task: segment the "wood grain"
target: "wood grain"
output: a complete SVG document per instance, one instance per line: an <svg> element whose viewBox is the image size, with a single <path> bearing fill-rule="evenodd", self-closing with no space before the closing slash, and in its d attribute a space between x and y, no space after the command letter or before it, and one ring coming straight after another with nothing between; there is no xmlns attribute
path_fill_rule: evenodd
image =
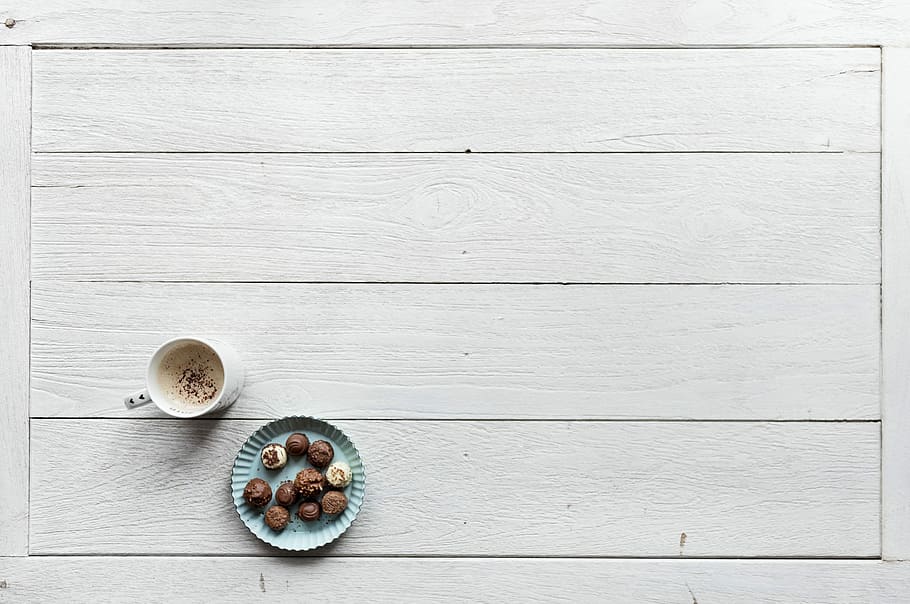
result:
<svg viewBox="0 0 910 604"><path fill-rule="evenodd" d="M882 307L883 385L882 415L883 451L882 455L883 475L883 556L887 559L910 559L910 440L907 436L910 429L910 170L910 54L910 49L889 49L885 51L883 63L888 77L884 83L883 98L885 126L883 137L883 192L882 203L883 225Z"/></svg>
<svg viewBox="0 0 910 604"><path fill-rule="evenodd" d="M357 281L664 282L841 282L878 283L880 279L880 162L877 154L452 154L252 155L164 154L156 155L38 154L33 167L33 276L44 279L127 280Z"/></svg>
<svg viewBox="0 0 910 604"><path fill-rule="evenodd" d="M157 416L155 409L123 410L120 398L143 383L146 362L158 344L181 333L207 335L233 344L245 362L247 381L241 398L228 412L231 417L272 417L298 413L334 418L682 418L709 419L877 419L879 415L879 286L631 286L238 284L99 283L35 282L33 289L32 362L32 412L38 416Z"/></svg>
<svg viewBox="0 0 910 604"><path fill-rule="evenodd" d="M344 577L344 600L378 602L464 602L468 593L472 602L577 602L663 604L670 602L728 602L764 604L875 602L902 602L910 582L910 564L873 561L805 561L542 559L384 558L266 558L156 557L130 558L108 557L36 557L27 559L0 559L0 581L5 582L4 602L70 601L76 592L86 600L104 601L111 599L148 602L201 601L239 602L306 594L308 601L339 599L338 583L328 577Z"/></svg>
<svg viewBox="0 0 910 604"><path fill-rule="evenodd" d="M31 48L0 47L0 227L2 231L0 238L0 556L25 555L28 550L28 481L29 361L29 223L30 96Z"/></svg>
<svg viewBox="0 0 910 604"><path fill-rule="evenodd" d="M539 4L512 0L464 0L460 2L413 0L379 3L355 0L318 4L291 1L269 2L267 9L256 0L235 0L228 6L216 0L198 0L189 5L173 0L134 0L111 2L99 0L6 0L0 19L16 18L15 27L0 29L0 44L196 45L288 45L377 46L503 44L600 44L621 46L688 45L907 45L910 41L910 9L903 0L800 0L791 2L742 0L698 0L681 3L675 0L557 0Z"/></svg>
<svg viewBox="0 0 910 604"><path fill-rule="evenodd" d="M360 516L345 536L321 554L346 555L647 556L879 556L879 427L877 423L521 422L346 421L339 424L358 446L367 471L367 495ZM248 534L235 513L227 488L232 461L241 443L263 422L242 420L32 420L32 488L43 495L31 501L31 552L38 554L188 553L199 554L272 554L276 553Z"/></svg>
<svg viewBox="0 0 910 604"><path fill-rule="evenodd" d="M878 49L672 50L460 49L414 50L281 50L39 51L34 58L33 138L35 151L501 151L880 151L880 53Z"/></svg>

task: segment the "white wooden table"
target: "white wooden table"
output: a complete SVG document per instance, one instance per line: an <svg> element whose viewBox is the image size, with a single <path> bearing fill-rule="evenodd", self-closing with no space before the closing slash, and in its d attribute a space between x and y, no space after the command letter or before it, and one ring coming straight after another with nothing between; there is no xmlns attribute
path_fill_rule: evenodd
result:
<svg viewBox="0 0 910 604"><path fill-rule="evenodd" d="M910 5L901 0L511 1L276 2L7 0L0 10L0 257L0 601L255 601L306 597L307 601L897 602L910 597L910 381ZM227 490L231 461L247 434L270 418L306 413L336 421L359 445L370 474L366 503L354 528L333 546L302 557L281 556L250 536L235 515ZM145 359L160 341L187 331L230 341L245 357L248 387L223 418L175 422L148 408L127 413L119 398L141 383Z"/></svg>

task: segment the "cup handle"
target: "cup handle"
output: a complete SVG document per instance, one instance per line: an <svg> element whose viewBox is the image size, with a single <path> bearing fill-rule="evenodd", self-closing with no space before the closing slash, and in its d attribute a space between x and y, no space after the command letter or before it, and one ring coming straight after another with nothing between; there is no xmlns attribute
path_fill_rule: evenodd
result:
<svg viewBox="0 0 910 604"><path fill-rule="evenodd" d="M143 390L131 394L125 397L123 400L125 407L130 410L147 404L152 402L148 390Z"/></svg>

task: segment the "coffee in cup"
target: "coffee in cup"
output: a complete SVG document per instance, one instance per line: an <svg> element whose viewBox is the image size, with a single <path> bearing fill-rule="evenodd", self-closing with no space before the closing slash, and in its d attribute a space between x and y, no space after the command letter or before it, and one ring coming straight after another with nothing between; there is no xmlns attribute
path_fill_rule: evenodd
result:
<svg viewBox="0 0 910 604"><path fill-rule="evenodd" d="M207 405L218 396L223 388L224 380L224 370L222 362L215 351L200 342L192 341L173 346L164 356L157 367L157 380L165 395L170 400L188 406Z"/></svg>
<svg viewBox="0 0 910 604"><path fill-rule="evenodd" d="M146 389L126 397L123 402L130 409L152 402L167 414L176 417L195 417L228 407L238 398L243 381L243 374L239 360L232 348L222 343L195 337L181 337L169 341L159 347L152 357L147 368Z"/></svg>

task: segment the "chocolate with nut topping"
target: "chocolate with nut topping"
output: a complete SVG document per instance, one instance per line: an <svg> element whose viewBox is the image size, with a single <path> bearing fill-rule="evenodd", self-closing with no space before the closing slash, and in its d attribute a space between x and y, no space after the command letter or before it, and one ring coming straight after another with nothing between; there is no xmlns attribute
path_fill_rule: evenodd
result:
<svg viewBox="0 0 910 604"><path fill-rule="evenodd" d="M348 504L348 498L340 491L328 491L322 499L322 506L323 510L326 514L333 515L339 514L345 510Z"/></svg>
<svg viewBox="0 0 910 604"><path fill-rule="evenodd" d="M294 481L294 485L299 495L304 499L315 499L324 490L325 484L325 478L319 471L311 468L307 468L297 473Z"/></svg>
<svg viewBox="0 0 910 604"><path fill-rule="evenodd" d="M284 507L276 505L271 507L266 511L265 518L266 523L272 530L281 531L288 525L290 518L290 512Z"/></svg>
<svg viewBox="0 0 910 604"><path fill-rule="evenodd" d="M268 483L260 478L253 478L247 484L244 489L243 494L244 499L250 504L259 507L268 504L272 497L272 492Z"/></svg>
<svg viewBox="0 0 910 604"><path fill-rule="evenodd" d="M334 450L331 444L324 440L318 440L311 444L308 451L308 459L311 464L319 468L327 467L334 457Z"/></svg>

